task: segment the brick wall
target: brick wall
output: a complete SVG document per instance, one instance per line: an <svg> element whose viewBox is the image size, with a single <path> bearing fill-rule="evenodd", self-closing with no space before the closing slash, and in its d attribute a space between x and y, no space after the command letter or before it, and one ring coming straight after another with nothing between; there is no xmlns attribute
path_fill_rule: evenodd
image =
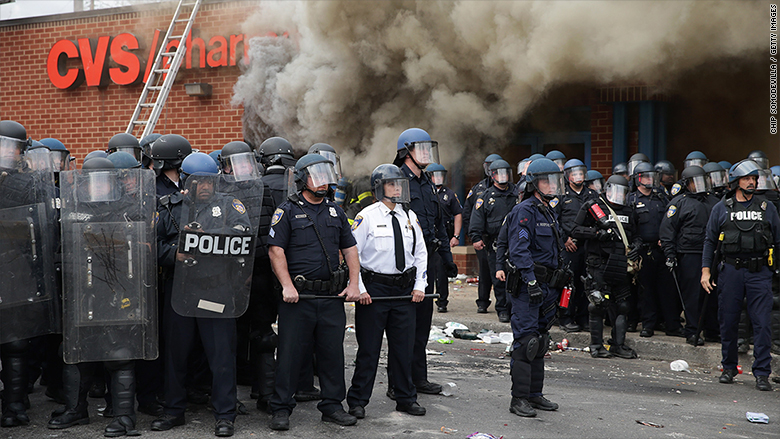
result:
<svg viewBox="0 0 780 439"><path fill-rule="evenodd" d="M60 139L80 161L90 151L104 148L112 135L125 131L144 85L122 86L111 83L104 87L88 87L85 83L74 90L60 90L51 83L46 72L47 56L54 43L63 39L96 38L102 36L115 36L124 32L133 33L138 39L141 47L137 52L143 59L147 58L155 29L162 29L161 40L175 11L170 4L161 7L109 15L85 17L81 14L70 14L58 21L26 22L0 28L0 51L4 59L0 75L0 119L13 119L23 124L32 138L54 137ZM241 108L231 107L232 89L240 72L238 67L196 68L187 71L182 64L155 131L162 134L173 133L185 135L195 148L208 152L219 148L229 141L242 139ZM241 33L240 25L247 16L247 9L254 6L253 2L204 3L197 16L193 27L195 37L203 38L206 44L213 35L228 36ZM208 98L186 96L183 84L191 82L206 82L213 86L213 95ZM68 67L80 66L80 61L70 60ZM239 43L239 53L243 53L243 43ZM200 55L195 51L193 61Z"/></svg>
<svg viewBox="0 0 780 439"><path fill-rule="evenodd" d="M591 107L591 168L600 172L606 178L611 174L612 164L613 128L613 113L612 106L608 104L594 103Z"/></svg>

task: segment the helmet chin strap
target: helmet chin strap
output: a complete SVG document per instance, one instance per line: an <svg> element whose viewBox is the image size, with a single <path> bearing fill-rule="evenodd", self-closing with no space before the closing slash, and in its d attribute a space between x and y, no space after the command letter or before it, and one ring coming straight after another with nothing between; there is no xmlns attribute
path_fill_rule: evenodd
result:
<svg viewBox="0 0 780 439"><path fill-rule="evenodd" d="M324 198L327 194L327 189L320 191L312 191L308 186L304 186L304 190L307 191L317 198Z"/></svg>

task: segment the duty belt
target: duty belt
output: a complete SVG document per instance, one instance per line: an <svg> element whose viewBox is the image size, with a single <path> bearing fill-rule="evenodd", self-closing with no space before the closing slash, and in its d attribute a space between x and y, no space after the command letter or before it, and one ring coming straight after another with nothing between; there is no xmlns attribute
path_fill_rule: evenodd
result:
<svg viewBox="0 0 780 439"><path fill-rule="evenodd" d="M549 283L555 271L554 269L535 263L534 266L534 274L538 282L545 283Z"/></svg>
<svg viewBox="0 0 780 439"><path fill-rule="evenodd" d="M384 274L378 273L362 268L361 269L361 273L364 283L375 283L402 288L407 288L413 285L416 279L416 267L413 267L399 274Z"/></svg>
<svg viewBox="0 0 780 439"><path fill-rule="evenodd" d="M303 275L298 275L294 277L293 282L295 287L298 292L304 291L325 292L329 292L331 287L331 280L307 280Z"/></svg>
<svg viewBox="0 0 780 439"><path fill-rule="evenodd" d="M762 257L742 258L737 258L726 256L724 256L724 262L729 264L733 266L738 269L745 268L754 273L760 271L763 267L767 265L766 258Z"/></svg>

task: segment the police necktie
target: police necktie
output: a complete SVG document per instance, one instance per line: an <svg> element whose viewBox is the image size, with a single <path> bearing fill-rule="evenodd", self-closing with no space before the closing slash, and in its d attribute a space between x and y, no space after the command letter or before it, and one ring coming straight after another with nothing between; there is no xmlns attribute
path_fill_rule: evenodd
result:
<svg viewBox="0 0 780 439"><path fill-rule="evenodd" d="M392 211L391 210L393 232L394 238L394 245L396 266L399 271L403 272L405 268L405 260L403 244L403 237L401 231L400 224L396 216L396 212Z"/></svg>

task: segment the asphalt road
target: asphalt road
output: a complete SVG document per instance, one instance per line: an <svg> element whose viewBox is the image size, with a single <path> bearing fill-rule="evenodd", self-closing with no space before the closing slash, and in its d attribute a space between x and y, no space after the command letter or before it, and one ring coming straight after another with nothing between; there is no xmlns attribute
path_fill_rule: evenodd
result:
<svg viewBox="0 0 780 439"><path fill-rule="evenodd" d="M580 351L553 352L546 364L546 397L562 406L557 412L542 412L534 419L521 418L508 412L510 397L509 358L504 356L504 344L489 345L456 339L452 344L429 343L429 348L444 355L428 355L430 380L441 383L452 382L458 386L454 396L420 395L419 402L428 409L425 417L415 417L394 411L395 405L385 395L384 351L373 398L366 408L367 417L351 428L322 423L314 402L300 403L291 417L291 431L276 433L267 427L270 416L255 409L247 387L239 387L239 396L249 409L249 415L237 417L235 438L276 437L299 438L465 438L476 431L504 438L553 438L567 437L590 438L780 438L780 384L774 392L757 392L752 375L739 375L734 385L717 384L718 371L693 368L690 373L670 371L669 363L649 360L595 359ZM48 430L46 424L49 414L58 406L46 398L40 386L31 396L31 426L0 430L0 438L67 438L100 437L109 420L97 415L97 408L105 404L102 400L90 399L91 424L63 430ZM188 408L186 425L167 432L149 431L151 416L138 414L138 426L144 437L165 439L213 437L213 416L203 405ZM769 416L770 424L751 424L745 418L746 411L763 412ZM350 363L357 351L353 333L348 332L345 347L346 357ZM354 367L349 363L344 373L348 381L351 377ZM663 427L640 425L637 421L652 423Z"/></svg>

